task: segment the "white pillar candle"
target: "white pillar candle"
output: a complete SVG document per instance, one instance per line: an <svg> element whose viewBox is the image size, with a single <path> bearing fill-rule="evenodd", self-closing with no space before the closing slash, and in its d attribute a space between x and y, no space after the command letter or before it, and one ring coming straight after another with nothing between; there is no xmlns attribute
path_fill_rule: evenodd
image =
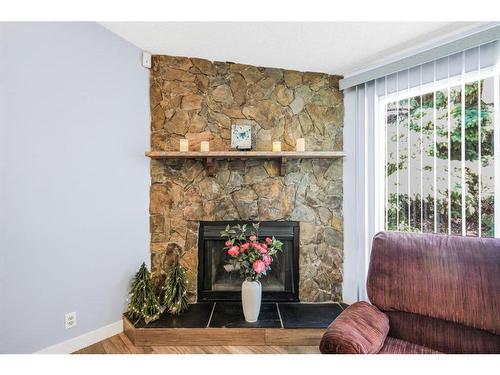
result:
<svg viewBox="0 0 500 375"><path fill-rule="evenodd" d="M272 145L272 151L275 152L281 152L281 142L279 141L274 141Z"/></svg>
<svg viewBox="0 0 500 375"><path fill-rule="evenodd" d="M189 143L188 139L180 139L180 152L186 152L188 151Z"/></svg>
<svg viewBox="0 0 500 375"><path fill-rule="evenodd" d="M201 141L200 146L200 151L203 152L209 152L209 142L207 141Z"/></svg>
<svg viewBox="0 0 500 375"><path fill-rule="evenodd" d="M305 139L303 138L298 138L296 141L296 151L299 152L304 152L305 150Z"/></svg>

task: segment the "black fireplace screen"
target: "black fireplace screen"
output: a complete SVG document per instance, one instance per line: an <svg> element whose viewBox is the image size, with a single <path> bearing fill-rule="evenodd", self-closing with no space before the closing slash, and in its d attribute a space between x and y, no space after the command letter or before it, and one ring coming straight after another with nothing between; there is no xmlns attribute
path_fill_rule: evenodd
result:
<svg viewBox="0 0 500 375"><path fill-rule="evenodd" d="M226 255L223 249L225 239L220 237L220 233L227 225L246 224L251 228L251 222L237 221L219 221L215 222L200 222L198 249L199 253L198 262L198 301L218 301L241 300L241 284L243 280L237 270L233 270L230 265L225 264ZM261 279L264 301L298 301L298 261L299 239L299 222L260 222L259 235L260 240L273 236L283 242L283 251L276 256L272 264L270 273Z"/></svg>

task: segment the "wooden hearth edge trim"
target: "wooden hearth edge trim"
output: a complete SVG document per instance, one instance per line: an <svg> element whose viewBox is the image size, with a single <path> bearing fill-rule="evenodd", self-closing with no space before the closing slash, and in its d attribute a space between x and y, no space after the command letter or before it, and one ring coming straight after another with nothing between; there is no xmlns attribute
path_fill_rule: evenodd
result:
<svg viewBox="0 0 500 375"><path fill-rule="evenodd" d="M298 328L291 329L279 328L136 328L124 315L123 320L124 332L134 345L139 347L146 346L202 346L206 345L217 346L225 346L229 345L242 346L261 346L265 345L274 346L318 346L325 329L307 328L302 329Z"/></svg>

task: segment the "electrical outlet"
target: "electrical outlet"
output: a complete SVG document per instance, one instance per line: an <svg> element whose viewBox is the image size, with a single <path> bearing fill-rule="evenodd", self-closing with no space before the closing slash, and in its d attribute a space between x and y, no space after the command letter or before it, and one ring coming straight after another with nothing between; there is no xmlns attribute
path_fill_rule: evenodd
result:
<svg viewBox="0 0 500 375"><path fill-rule="evenodd" d="M68 329L75 327L77 324L76 312L70 312L65 315L65 328Z"/></svg>

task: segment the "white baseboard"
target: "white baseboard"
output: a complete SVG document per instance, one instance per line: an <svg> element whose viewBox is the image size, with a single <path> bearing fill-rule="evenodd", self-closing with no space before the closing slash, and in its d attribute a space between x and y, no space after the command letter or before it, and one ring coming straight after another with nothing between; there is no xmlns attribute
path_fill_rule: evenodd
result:
<svg viewBox="0 0 500 375"><path fill-rule="evenodd" d="M123 320L118 321L82 335L76 337L68 340L43 349L34 354L69 354L103 340L117 334L123 332Z"/></svg>

